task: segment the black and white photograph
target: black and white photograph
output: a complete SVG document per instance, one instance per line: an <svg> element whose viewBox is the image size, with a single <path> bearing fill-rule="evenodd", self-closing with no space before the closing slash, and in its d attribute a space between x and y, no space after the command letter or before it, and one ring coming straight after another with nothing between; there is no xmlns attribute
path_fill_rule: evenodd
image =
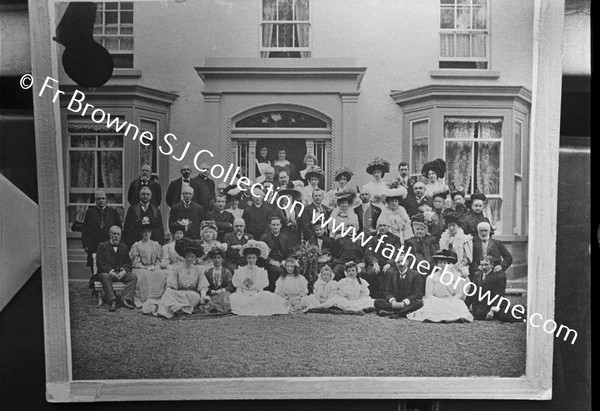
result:
<svg viewBox="0 0 600 411"><path fill-rule="evenodd" d="M552 42L560 37L550 24L563 18L559 2L527 0L205 0L72 2L50 0L32 9L32 72L20 78L21 89L32 89L36 126L46 138L38 159L38 176L47 171L47 185L38 183L40 199L49 209L39 214L41 262L44 274L47 398L51 402L263 398L452 398L549 400L552 396L552 346L582 344L580 330L554 317L554 304L560 86L560 49Z"/></svg>

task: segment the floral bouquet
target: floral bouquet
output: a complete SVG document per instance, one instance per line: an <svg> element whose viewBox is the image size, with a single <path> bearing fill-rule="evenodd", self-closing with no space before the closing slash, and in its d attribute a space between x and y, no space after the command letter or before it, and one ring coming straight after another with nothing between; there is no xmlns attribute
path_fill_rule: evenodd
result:
<svg viewBox="0 0 600 411"><path fill-rule="evenodd" d="M309 245L308 242L302 242L297 251L296 254L300 270L300 274L304 276L311 287L318 277L319 260L322 255L317 245Z"/></svg>
<svg viewBox="0 0 600 411"><path fill-rule="evenodd" d="M254 282L251 278L247 277L249 278L245 278L242 284L245 290L251 290L254 284Z"/></svg>
<svg viewBox="0 0 600 411"><path fill-rule="evenodd" d="M191 221L189 219L185 218L186 219L181 219L177 221L177 223L185 227L185 231L188 231L189 227L191 223Z"/></svg>

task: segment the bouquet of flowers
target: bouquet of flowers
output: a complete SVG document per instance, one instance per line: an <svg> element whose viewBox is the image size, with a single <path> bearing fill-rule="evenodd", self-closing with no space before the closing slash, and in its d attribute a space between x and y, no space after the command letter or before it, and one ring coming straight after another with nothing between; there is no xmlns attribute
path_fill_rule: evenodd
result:
<svg viewBox="0 0 600 411"><path fill-rule="evenodd" d="M309 245L308 242L302 242L297 251L296 254L300 269L300 274L304 276L310 285L314 283L318 277L318 268L319 258L322 256L317 245Z"/></svg>
<svg viewBox="0 0 600 411"><path fill-rule="evenodd" d="M191 223L191 221L189 219L185 218L177 221L177 223L185 227L185 231L188 231L189 227Z"/></svg>
<svg viewBox="0 0 600 411"><path fill-rule="evenodd" d="M247 277L248 278L245 278L242 284L243 284L244 289L249 290L251 290L253 286L254 282L251 278Z"/></svg>

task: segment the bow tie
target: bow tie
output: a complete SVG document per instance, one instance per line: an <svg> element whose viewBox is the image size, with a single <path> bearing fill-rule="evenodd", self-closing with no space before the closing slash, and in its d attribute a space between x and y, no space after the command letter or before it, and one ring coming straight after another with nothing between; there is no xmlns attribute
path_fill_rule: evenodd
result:
<svg viewBox="0 0 600 411"><path fill-rule="evenodd" d="M189 184L190 183L190 179L183 179L183 183L184 182Z"/></svg>

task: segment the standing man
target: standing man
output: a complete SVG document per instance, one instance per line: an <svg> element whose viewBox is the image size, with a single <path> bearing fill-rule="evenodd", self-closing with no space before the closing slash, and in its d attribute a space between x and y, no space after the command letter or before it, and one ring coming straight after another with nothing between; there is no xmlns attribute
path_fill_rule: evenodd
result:
<svg viewBox="0 0 600 411"><path fill-rule="evenodd" d="M398 177L397 181L398 185L400 185L406 188L409 193L411 192L411 189L414 184L414 180L410 178L409 173L409 165L405 162L400 162L398 166L399 177Z"/></svg>
<svg viewBox="0 0 600 411"><path fill-rule="evenodd" d="M147 187L151 190L152 196L152 203L157 207L161 206L162 192L160 184L152 178L152 169L150 165L145 164L141 166L140 172L140 176L131 182L128 192L128 201L131 206L141 201L140 200L139 193L141 188Z"/></svg>
<svg viewBox="0 0 600 411"><path fill-rule="evenodd" d="M323 221L327 221L331 214L331 209L330 209L322 204L323 199L325 192L319 188L312 191L312 202L310 205L306 206L300 218L300 224L304 241L308 240L315 235L312 222L313 218L313 214L316 216L323 213Z"/></svg>
<svg viewBox="0 0 600 411"><path fill-rule="evenodd" d="M206 215L202 206L192 201L194 194L194 189L189 185L187 186L183 186L182 193L183 200L173 205L170 210L169 217L169 227L174 224L178 224L185 227L184 236L196 239L200 239L200 224L206 219Z"/></svg>
<svg viewBox="0 0 600 411"><path fill-rule="evenodd" d="M401 204L405 209L409 216L409 218L421 212L419 209L419 206L426 205L433 208L433 200L425 195L425 184L421 181L414 183L412 190L412 196L410 190L407 196Z"/></svg>
<svg viewBox="0 0 600 411"><path fill-rule="evenodd" d="M97 251L98 244L109 240L109 231L110 227L115 226L121 227L121 219L117 211L113 208L106 206L107 198L105 192L98 190L95 194L95 198L96 206L87 209L82 226L82 244L84 249L87 254L87 266L92 270L92 277L95 273L94 271L93 256ZM90 288L93 289L93 277L90 281Z"/></svg>
<svg viewBox="0 0 600 411"><path fill-rule="evenodd" d="M270 230L259 239L269 246L270 251L267 260L267 271L269 279L269 287L265 288L269 291L273 292L275 288L275 283L282 273L284 269L282 262L291 255L290 241L286 235L281 233L282 225L282 218L279 216L272 216L270 219Z"/></svg>
<svg viewBox="0 0 600 411"><path fill-rule="evenodd" d="M128 248L141 239L141 233L140 229L136 227L136 222L140 221L144 217L149 217L154 224L152 231L151 239L162 245L164 242L164 232L162 215L159 209L151 201L152 197L152 193L149 187L142 187L139 192L140 202L129 207L126 216L124 224L125 242Z"/></svg>
<svg viewBox="0 0 600 411"><path fill-rule="evenodd" d="M181 177L170 182L166 195L166 202L169 207L172 207L183 200L182 187L192 187L194 192L194 197L190 200L199 204L198 192L200 191L195 181L191 177L192 168L188 165L183 165L181 169L180 168Z"/></svg>
<svg viewBox="0 0 600 411"><path fill-rule="evenodd" d="M210 167L207 162L203 162L199 167L199 175L193 178L192 181L197 187L198 191L197 195L199 203L203 208L205 212L212 211L216 197L215 182L208 177Z"/></svg>
<svg viewBox="0 0 600 411"><path fill-rule="evenodd" d="M358 206L354 208L354 211L358 217L359 227L359 232L364 232L366 236L376 234L377 222L382 212L381 208L373 205L370 201L371 195L367 188L364 185L359 195L360 199L362 203Z"/></svg>
<svg viewBox="0 0 600 411"><path fill-rule="evenodd" d="M121 301L122 305L129 309L134 309L133 301L137 278L132 272L131 262L129 256L129 250L127 246L121 242L121 228L118 226L112 226L109 231L110 240L99 244L97 251L98 280L102 283L104 294L109 305L109 309L112 313L117 310L116 295L112 283L115 282L122 282L126 284L126 288L122 291Z"/></svg>

